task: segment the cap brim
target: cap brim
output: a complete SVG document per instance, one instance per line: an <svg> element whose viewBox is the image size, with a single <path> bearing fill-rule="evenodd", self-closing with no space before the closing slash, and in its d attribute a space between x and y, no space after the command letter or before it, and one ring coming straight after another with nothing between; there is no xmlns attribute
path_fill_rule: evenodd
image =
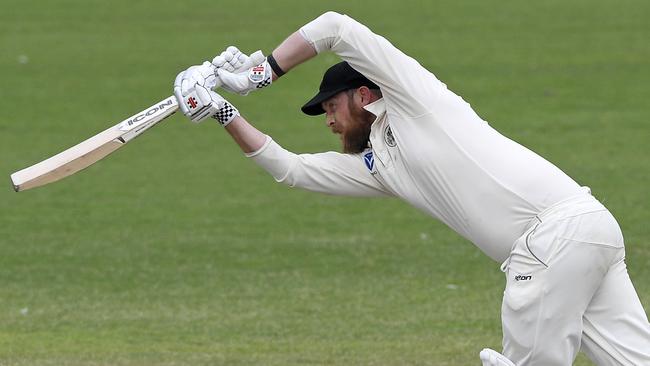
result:
<svg viewBox="0 0 650 366"><path fill-rule="evenodd" d="M321 104L325 101L336 95L336 94L347 89L347 87L341 87L343 88L326 91L321 91L315 96L301 107L302 112L308 115L313 116L324 114L325 112Z"/></svg>

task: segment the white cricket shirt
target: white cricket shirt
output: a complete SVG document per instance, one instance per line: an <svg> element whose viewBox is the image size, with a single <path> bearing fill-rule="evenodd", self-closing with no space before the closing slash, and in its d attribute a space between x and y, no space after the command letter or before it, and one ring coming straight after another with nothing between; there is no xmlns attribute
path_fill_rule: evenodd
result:
<svg viewBox="0 0 650 366"><path fill-rule="evenodd" d="M584 192L579 185L557 167L533 152L497 132L476 114L468 103L452 92L430 72L413 59L394 47L391 43L348 16L328 12L302 27L299 31L318 53L331 50L381 88L383 98L364 107L377 117L372 126L370 137L371 148L360 154L345 154L334 152L298 155L285 150L269 137L262 149L247 155L265 169L279 182L313 191L339 195L360 196L397 196L439 220L473 243L494 260L501 262L507 258L514 242L523 232L535 215L557 202Z"/></svg>

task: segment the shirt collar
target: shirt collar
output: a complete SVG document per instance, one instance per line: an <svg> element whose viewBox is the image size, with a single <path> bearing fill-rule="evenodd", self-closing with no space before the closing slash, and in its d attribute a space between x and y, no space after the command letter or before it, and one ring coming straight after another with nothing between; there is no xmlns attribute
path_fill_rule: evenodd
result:
<svg viewBox="0 0 650 366"><path fill-rule="evenodd" d="M385 103L383 98L381 98L363 107L364 109L373 114L377 117L380 117L384 112L385 114L386 108Z"/></svg>

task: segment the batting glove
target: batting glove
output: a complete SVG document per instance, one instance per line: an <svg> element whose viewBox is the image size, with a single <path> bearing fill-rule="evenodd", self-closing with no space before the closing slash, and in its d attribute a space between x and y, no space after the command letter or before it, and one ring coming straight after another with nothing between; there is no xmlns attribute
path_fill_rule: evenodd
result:
<svg viewBox="0 0 650 366"><path fill-rule="evenodd" d="M212 60L212 63L217 69L221 68L229 72L234 72L237 70L242 71L240 70L249 60L249 56L241 52L237 47L233 46L229 46L226 50ZM245 68L248 69L252 66L252 64ZM256 62L255 64L262 62L260 61Z"/></svg>
<svg viewBox="0 0 650 366"><path fill-rule="evenodd" d="M211 116L215 118L221 125L225 126L231 122L235 117L239 115L239 111L231 104L218 94L211 90L217 83L217 78L214 73L214 67L210 62L205 62L199 66L193 66L182 72L177 75L174 85L174 94L182 111L192 122L199 123Z"/></svg>
<svg viewBox="0 0 650 366"><path fill-rule="evenodd" d="M217 74L220 80L222 88L230 92L242 95L247 95L252 91L269 86L272 82L272 70L266 59L262 53L258 51L248 56L242 53L235 46L230 46L227 50L213 60L213 64L217 70ZM248 65L248 67L241 72L240 69Z"/></svg>

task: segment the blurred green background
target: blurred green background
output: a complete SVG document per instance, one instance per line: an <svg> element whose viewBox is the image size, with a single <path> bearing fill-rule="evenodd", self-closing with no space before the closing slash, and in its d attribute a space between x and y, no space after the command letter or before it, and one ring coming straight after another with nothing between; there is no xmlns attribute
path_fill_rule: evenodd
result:
<svg viewBox="0 0 650 366"><path fill-rule="evenodd" d="M470 103L492 126L551 160L583 185L588 185L618 218L626 237L629 272L647 310L650 305L650 216L648 186L650 175L650 62L650 2L645 0L501 1L273 1L0 1L0 173L8 183L0 192L0 365L479 365L478 352L485 346L500 349L500 300L505 280L497 265L447 228L402 203L389 199L346 199L302 192L279 185L246 158L216 123L193 125L177 114L105 160L65 180L31 191L13 193L8 175L59 152L170 95L173 80L178 71L211 58L233 43L246 51L270 51L294 30L329 9L349 14L412 55ZM338 59L327 53L295 69L271 88L249 97L228 97L253 123L296 153L339 149L338 139L323 127L323 119L303 117L298 108L316 90L323 71ZM577 365L590 364L580 355Z"/></svg>

